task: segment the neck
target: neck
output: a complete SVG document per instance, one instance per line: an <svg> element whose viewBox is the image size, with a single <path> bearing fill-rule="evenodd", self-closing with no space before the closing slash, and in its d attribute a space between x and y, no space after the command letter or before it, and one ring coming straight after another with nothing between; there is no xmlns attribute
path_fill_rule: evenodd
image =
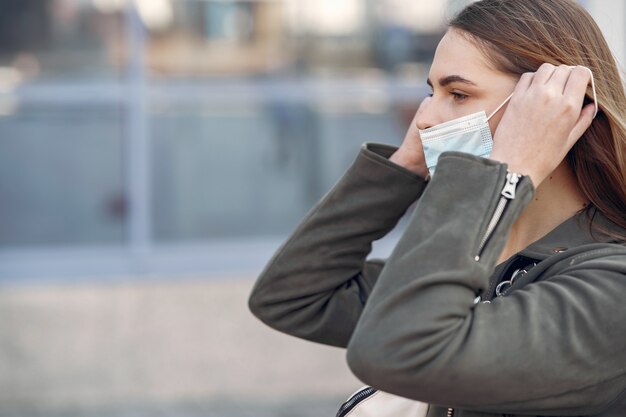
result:
<svg viewBox="0 0 626 417"><path fill-rule="evenodd" d="M509 238L498 261L500 263L547 234L557 226L574 215L579 211L587 206L589 202L580 188L573 173L565 160L536 188L535 197L522 213L517 221L513 224Z"/></svg>

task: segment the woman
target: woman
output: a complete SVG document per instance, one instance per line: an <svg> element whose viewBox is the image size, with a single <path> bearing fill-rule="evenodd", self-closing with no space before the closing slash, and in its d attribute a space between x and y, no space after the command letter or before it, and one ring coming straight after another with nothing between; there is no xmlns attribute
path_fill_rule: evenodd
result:
<svg viewBox="0 0 626 417"><path fill-rule="evenodd" d="M422 103L400 148L367 143L340 182L318 203L270 262L254 287L249 306L259 318L274 328L309 340L347 348L348 365L360 379L376 388L432 404L428 416L539 415L626 415L626 302L626 247L626 99L617 66L597 25L581 6L570 0L484 0L468 6L452 21L435 54L428 81L434 93ZM433 163L424 137L439 137L451 119L463 131L466 121L487 124L475 112L493 113L482 139L493 131L493 150L488 158L459 152L445 152ZM387 261L366 261L372 242L388 233L415 199L416 207L404 234ZM585 103L591 79L589 68L595 79L596 103ZM429 173L436 162L436 171L429 182Z"/></svg>

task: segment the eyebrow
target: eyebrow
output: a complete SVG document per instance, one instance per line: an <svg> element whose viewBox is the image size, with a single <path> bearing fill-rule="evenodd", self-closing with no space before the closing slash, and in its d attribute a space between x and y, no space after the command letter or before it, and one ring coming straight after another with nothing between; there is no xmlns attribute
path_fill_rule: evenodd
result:
<svg viewBox="0 0 626 417"><path fill-rule="evenodd" d="M441 87L445 87L445 86L454 82L457 82L474 86L476 86L477 85L473 82L458 75L448 75L450 76L446 76L439 79L438 82ZM432 88L433 86L431 80L428 78L426 82Z"/></svg>

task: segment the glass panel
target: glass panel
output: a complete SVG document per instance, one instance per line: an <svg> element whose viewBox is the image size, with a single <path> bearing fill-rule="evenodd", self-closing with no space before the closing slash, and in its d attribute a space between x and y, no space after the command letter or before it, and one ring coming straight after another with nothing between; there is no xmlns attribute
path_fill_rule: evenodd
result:
<svg viewBox="0 0 626 417"><path fill-rule="evenodd" d="M312 194L317 196L315 169L307 151L308 133L305 129L293 135L295 126L311 125L312 114L308 108L285 109L242 106L230 107L206 105L166 108L153 114L152 124L154 143L154 206L155 230L157 239L192 239L270 234L288 231L303 214ZM280 118L291 118L289 122L281 123Z"/></svg>
<svg viewBox="0 0 626 417"><path fill-rule="evenodd" d="M78 107L62 106L47 107L29 106L18 109L12 114L0 118L0 247L11 248L27 245L60 245L121 243L124 238L124 225L126 210L123 189L122 166L122 116L120 107L82 105Z"/></svg>
<svg viewBox="0 0 626 417"><path fill-rule="evenodd" d="M180 239L202 239L222 237L284 234L291 230L307 211L337 180L353 161L365 140L399 144L415 108L406 112L402 106L382 106L376 111L365 112L357 106L345 104L341 106L320 105L313 107L305 103L262 102L258 105L240 104L227 106L215 104L191 105L166 105L153 110L154 166L153 177L156 238L161 240Z"/></svg>
<svg viewBox="0 0 626 417"><path fill-rule="evenodd" d="M23 247L121 243L125 241L126 203L123 179L124 110L122 106L121 86L125 63L124 0L21 0L2 2L0 9L0 139L2 151L0 159L0 247L10 249Z"/></svg>
<svg viewBox="0 0 626 417"><path fill-rule="evenodd" d="M320 110L319 121L319 144L321 165L320 174L321 189L325 191L331 188L355 159L362 143L367 142L374 142L399 145L405 134L408 125L403 118L402 108L398 106L383 107L376 112L363 112L357 108L347 109L343 111L330 110L326 107Z"/></svg>

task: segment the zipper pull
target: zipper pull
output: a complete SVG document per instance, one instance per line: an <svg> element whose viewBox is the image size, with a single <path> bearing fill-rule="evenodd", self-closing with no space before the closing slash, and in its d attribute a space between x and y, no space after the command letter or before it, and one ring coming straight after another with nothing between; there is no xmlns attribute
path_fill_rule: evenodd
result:
<svg viewBox="0 0 626 417"><path fill-rule="evenodd" d="M522 176L520 174L509 172L506 176L506 182L501 192L501 196L497 206L487 227L487 229L479 245L478 254L474 257L475 261L479 261L484 247L487 241L495 229L505 209L508 204L508 200L513 200L515 197L517 184Z"/></svg>
<svg viewBox="0 0 626 417"><path fill-rule="evenodd" d="M502 196L510 200L515 198L516 187L518 182L522 175L515 173L509 172L506 177L507 181L501 193Z"/></svg>

